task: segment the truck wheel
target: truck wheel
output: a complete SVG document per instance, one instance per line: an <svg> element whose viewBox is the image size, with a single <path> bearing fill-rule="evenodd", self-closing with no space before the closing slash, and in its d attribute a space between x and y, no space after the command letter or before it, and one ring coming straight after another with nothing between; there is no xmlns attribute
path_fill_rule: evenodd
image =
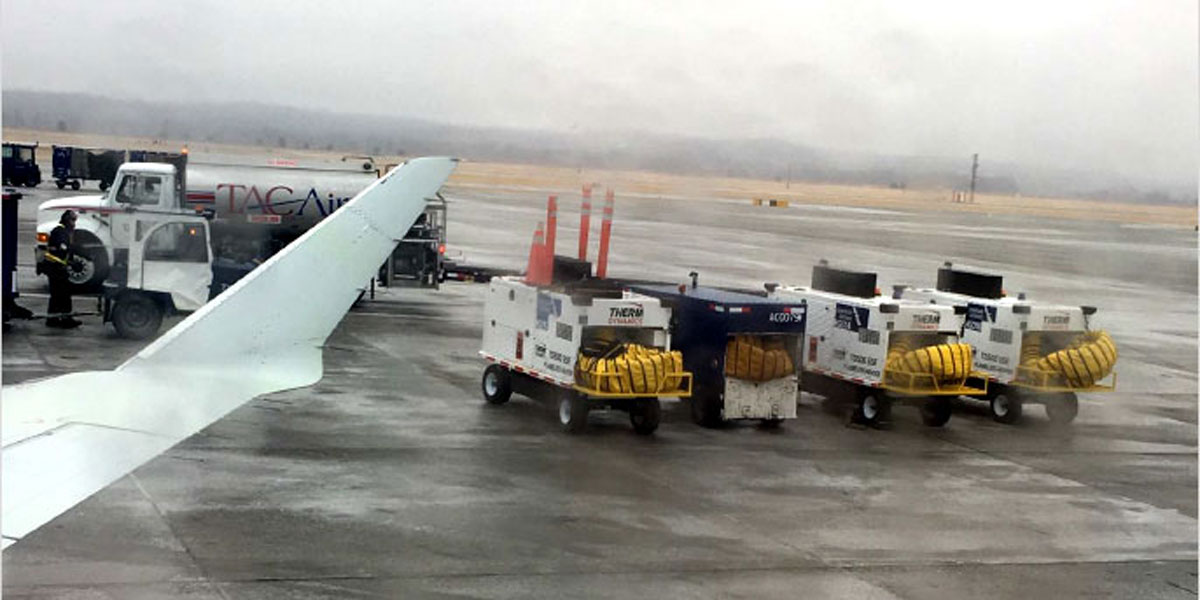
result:
<svg viewBox="0 0 1200 600"><path fill-rule="evenodd" d="M1045 410L1051 422L1057 425L1065 425L1071 423L1076 417L1078 413L1078 403L1077 396L1072 392L1058 394L1052 398L1048 398L1045 403Z"/></svg>
<svg viewBox="0 0 1200 600"><path fill-rule="evenodd" d="M163 311L161 306L151 298L143 294L129 293L118 298L112 309L111 319L119 335L125 339L142 340L154 336L160 328L163 316Z"/></svg>
<svg viewBox="0 0 1200 600"><path fill-rule="evenodd" d="M484 398L488 404L499 405L506 403L510 398L512 392L511 387L511 376L507 369L499 365L493 364L487 367L484 372L481 385Z"/></svg>
<svg viewBox="0 0 1200 600"><path fill-rule="evenodd" d="M864 391L859 396L853 415L853 420L858 423L865 425L873 426L880 423L887 410L887 400L883 397L875 392L871 391Z"/></svg>
<svg viewBox="0 0 1200 600"><path fill-rule="evenodd" d="M580 433L586 426L588 413L590 408L587 397L573 390L564 390L559 395L559 422L564 431L568 433Z"/></svg>
<svg viewBox="0 0 1200 600"><path fill-rule="evenodd" d="M55 182L56 187L60 190L64 189L65 185L66 185L64 181L59 180Z"/></svg>
<svg viewBox="0 0 1200 600"><path fill-rule="evenodd" d="M68 266L68 281L79 291L88 291L99 286L107 277L109 270L107 254L99 242L83 232L77 232L76 246L72 252L72 257ZM85 239L78 238L89 236Z"/></svg>
<svg viewBox="0 0 1200 600"><path fill-rule="evenodd" d="M924 425L932 427L942 427L950 420L952 413L952 404L949 397L934 397L926 400L920 407L921 418Z"/></svg>
<svg viewBox="0 0 1200 600"><path fill-rule="evenodd" d="M72 190L76 191L80 189L81 185L80 181L76 180L70 183Z"/></svg>
<svg viewBox="0 0 1200 600"><path fill-rule="evenodd" d="M691 417L693 422L704 427L718 427L721 423L720 396L706 386L697 386L689 401Z"/></svg>
<svg viewBox="0 0 1200 600"><path fill-rule="evenodd" d="M1008 424L1014 424L1020 420L1023 410L1021 399L1011 388L993 396L990 402L990 411L993 419L998 422Z"/></svg>
<svg viewBox="0 0 1200 600"><path fill-rule="evenodd" d="M661 417L661 406L658 398L642 398L634 401L630 408L629 414L631 423L635 432L641 435L647 435L651 434L658 428Z"/></svg>

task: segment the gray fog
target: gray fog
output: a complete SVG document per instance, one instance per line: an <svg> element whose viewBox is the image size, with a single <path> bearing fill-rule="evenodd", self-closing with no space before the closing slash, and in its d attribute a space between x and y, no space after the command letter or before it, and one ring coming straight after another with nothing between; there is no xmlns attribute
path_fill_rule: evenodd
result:
<svg viewBox="0 0 1200 600"><path fill-rule="evenodd" d="M339 113L403 117L466 127L524 129L609 139L624 134L733 140L770 139L832 153L924 157L962 157L977 152L992 163L1101 173L1120 179L1195 189L1197 176L1198 86L1197 4L1192 0L1073 2L601 2L296 2L2 0L3 88L177 103L252 102Z"/></svg>

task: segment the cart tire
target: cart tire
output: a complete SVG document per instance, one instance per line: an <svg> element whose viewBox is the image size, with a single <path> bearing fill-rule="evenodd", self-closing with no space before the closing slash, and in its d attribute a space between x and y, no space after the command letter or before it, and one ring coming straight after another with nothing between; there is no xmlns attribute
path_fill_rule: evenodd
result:
<svg viewBox="0 0 1200 600"><path fill-rule="evenodd" d="M573 390L564 390L559 395L558 415L560 424L564 431L568 433L580 433L586 428L588 414L590 407L586 396Z"/></svg>
<svg viewBox="0 0 1200 600"><path fill-rule="evenodd" d="M694 392L689 400L691 417L694 423L701 426L710 428L720 426L721 420L719 401L719 395L706 387L698 387Z"/></svg>
<svg viewBox="0 0 1200 600"><path fill-rule="evenodd" d="M1078 413L1078 401L1075 393L1071 392L1059 394L1052 398L1048 398L1045 404L1045 410L1050 421L1056 425L1067 425L1074 421Z"/></svg>
<svg viewBox="0 0 1200 600"><path fill-rule="evenodd" d="M65 182L60 180L61 181L56 181L55 184L59 190L60 190L64 189L66 184Z"/></svg>
<svg viewBox="0 0 1200 600"><path fill-rule="evenodd" d="M107 191L110 186L111 186L111 182L105 181L101 181L99 184L99 189L102 191Z"/></svg>
<svg viewBox="0 0 1200 600"><path fill-rule="evenodd" d="M481 383L482 392L486 402L493 405L500 405L505 403L510 399L512 391L511 386L511 376L507 369L497 364L492 364L485 369Z"/></svg>
<svg viewBox="0 0 1200 600"><path fill-rule="evenodd" d="M859 394L854 410L853 415L854 421L863 425L874 426L879 424L882 420L888 408L886 398L874 391L864 391Z"/></svg>
<svg viewBox="0 0 1200 600"><path fill-rule="evenodd" d="M952 413L952 404L949 397L934 397L926 400L920 407L921 418L924 425L932 427L943 427L950 420Z"/></svg>
<svg viewBox="0 0 1200 600"><path fill-rule="evenodd" d="M629 414L631 423L635 432L641 435L648 435L654 433L660 424L661 416L661 406L660 401L656 398L642 398L634 401L630 408Z"/></svg>
<svg viewBox="0 0 1200 600"><path fill-rule="evenodd" d="M125 339L142 340L154 336L159 330L163 317L163 309L157 302L143 294L129 293L121 296L117 299L112 308L111 319L119 335Z"/></svg>
<svg viewBox="0 0 1200 600"><path fill-rule="evenodd" d="M76 191L80 189L81 185L82 184L78 181L72 181L70 184L72 189Z"/></svg>
<svg viewBox="0 0 1200 600"><path fill-rule="evenodd" d="M761 421L761 426L766 429L777 429L781 428L785 420L781 418L769 418Z"/></svg>
<svg viewBox="0 0 1200 600"><path fill-rule="evenodd" d="M1023 408L1021 398L1011 389L1010 389L993 396L990 401L990 412L994 421L1006 424L1013 424L1017 422L1021 419Z"/></svg>

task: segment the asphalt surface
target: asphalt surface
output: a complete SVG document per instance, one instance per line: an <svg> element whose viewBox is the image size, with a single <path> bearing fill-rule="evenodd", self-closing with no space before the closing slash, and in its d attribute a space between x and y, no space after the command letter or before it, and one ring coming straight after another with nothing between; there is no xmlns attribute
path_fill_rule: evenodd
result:
<svg viewBox="0 0 1200 600"><path fill-rule="evenodd" d="M326 377L316 386L256 399L25 538L3 554L3 594L13 598L694 597L977 598L1195 598L1197 586L1197 235L1186 229L1028 218L817 207L770 208L703 198L622 197L619 192L610 271L617 276L680 279L697 269L704 284L758 286L765 281L805 284L816 260L879 272L883 289L895 283L931 284L943 259L1003 273L1009 293L1027 292L1030 298L1100 307L1092 325L1110 330L1120 349L1118 392L1082 396L1079 419L1069 428L1053 428L1037 406L1015 427L992 422L982 403L960 402L945 429L925 428L914 410L898 408L890 430L848 428L837 409L806 393L795 419L776 431L745 424L707 431L690 423L685 405L668 401L660 431L650 438L635 436L624 413L595 413L584 435L560 434L552 405L518 396L500 408L484 404L479 391L482 286L454 283L435 291L389 290L351 310L326 345ZM534 224L544 216L544 191L450 187L450 251L467 262L499 267L522 267ZM3 382L117 365L140 348L89 317L83 329L65 332L20 322L3 339ZM32 207L60 192L36 189L23 204L20 282L25 306L43 308L45 284L31 272ZM560 192L560 253L575 248L576 200Z"/></svg>

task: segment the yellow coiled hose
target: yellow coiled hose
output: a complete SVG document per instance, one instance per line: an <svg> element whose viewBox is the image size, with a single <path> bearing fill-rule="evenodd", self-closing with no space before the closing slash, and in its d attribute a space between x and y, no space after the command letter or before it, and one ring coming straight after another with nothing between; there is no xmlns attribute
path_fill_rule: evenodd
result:
<svg viewBox="0 0 1200 600"><path fill-rule="evenodd" d="M1026 334L1022 347L1022 366L1060 374L1069 386L1083 388L1090 387L1107 376L1112 370L1118 357L1117 349L1110 335L1105 331L1088 331L1077 337L1067 347L1040 357L1041 339L1037 334Z"/></svg>
<svg viewBox="0 0 1200 600"><path fill-rule="evenodd" d="M584 387L607 393L634 394L650 394L674 391L680 387L683 372L682 355L680 351L668 351L631 343L615 346L603 356L597 357L580 354L576 362L576 381Z"/></svg>
<svg viewBox="0 0 1200 600"><path fill-rule="evenodd" d="M926 374L930 374L940 383L951 381L962 381L969 373L973 363L972 348L966 343L943 344L912 348L911 342L897 336L890 345L885 369L891 371Z"/></svg>
<svg viewBox="0 0 1200 600"><path fill-rule="evenodd" d="M768 381L789 375L794 372L793 362L785 347L782 339L770 336L765 337L746 335L737 335L727 342L725 365L725 376L754 381Z"/></svg>

